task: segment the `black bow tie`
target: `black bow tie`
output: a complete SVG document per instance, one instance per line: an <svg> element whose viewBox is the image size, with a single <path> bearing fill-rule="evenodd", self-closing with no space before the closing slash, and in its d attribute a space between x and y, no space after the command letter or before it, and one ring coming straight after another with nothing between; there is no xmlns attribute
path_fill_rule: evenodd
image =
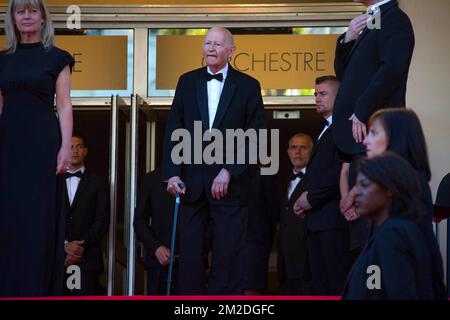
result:
<svg viewBox="0 0 450 320"><path fill-rule="evenodd" d="M73 173L69 172L67 172L65 173L64 176L65 179L73 177L77 177L80 178L82 177L82 173L81 170L79 170Z"/></svg>
<svg viewBox="0 0 450 320"><path fill-rule="evenodd" d="M299 178L301 179L304 175L305 174L301 171L299 171L299 172L295 174L293 173L292 172L289 178L289 180L296 180L294 179Z"/></svg>
<svg viewBox="0 0 450 320"><path fill-rule="evenodd" d="M211 74L207 72L206 74L206 78L208 82L209 81L213 79L215 79L219 81L223 81L223 75L222 73L212 74Z"/></svg>
<svg viewBox="0 0 450 320"><path fill-rule="evenodd" d="M322 121L322 125L328 127L330 125L327 119L323 119Z"/></svg>

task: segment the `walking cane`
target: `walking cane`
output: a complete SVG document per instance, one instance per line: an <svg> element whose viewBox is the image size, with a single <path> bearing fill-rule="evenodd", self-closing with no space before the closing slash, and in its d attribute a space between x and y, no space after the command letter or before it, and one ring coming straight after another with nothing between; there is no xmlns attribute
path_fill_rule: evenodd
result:
<svg viewBox="0 0 450 320"><path fill-rule="evenodd" d="M175 243L177 226L177 220L180 202L180 193L176 192L174 213L173 218L172 234L171 239L170 256L169 263L169 267L167 281L166 295L168 296L170 295L172 278L173 263L175 247ZM179 185L180 188L183 189L186 187L182 181Z"/></svg>

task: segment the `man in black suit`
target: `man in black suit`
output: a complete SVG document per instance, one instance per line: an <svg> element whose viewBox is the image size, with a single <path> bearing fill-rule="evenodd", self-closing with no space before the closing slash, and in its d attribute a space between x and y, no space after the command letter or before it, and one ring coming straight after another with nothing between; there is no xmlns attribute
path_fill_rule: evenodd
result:
<svg viewBox="0 0 450 320"><path fill-rule="evenodd" d="M398 6L397 0L353 0L368 6L368 12L359 16L352 20L346 33L338 37L335 56L335 71L340 83L339 91L336 97L333 113L333 138L343 160L350 163L348 183L350 189L355 183L358 164L365 154L365 148L362 143L367 131L366 124L371 115L380 108L395 107L404 107L407 83L408 73L415 43L413 29L409 18ZM350 246L355 255L359 253L367 236L367 220L358 218L350 223Z"/></svg>
<svg viewBox="0 0 450 320"><path fill-rule="evenodd" d="M80 134L74 134L72 138L72 162L70 170L65 175L65 183L64 187L66 207L66 221L65 266L78 265L81 271L81 289L73 289L67 294L74 295L96 295L100 294L99 278L104 269L101 241L108 229L109 223L109 212L110 205L107 179L88 172L85 167L84 162L88 152L85 138Z"/></svg>
<svg viewBox="0 0 450 320"><path fill-rule="evenodd" d="M333 137L338 148L342 152L353 157L364 154L365 149L362 143L365 136L367 122L371 115L380 108L395 107L404 107L408 74L410 64L414 47L414 34L411 23L408 17L398 6L397 0L353 0L369 7L369 12L353 19L349 26L348 31L338 38L335 57L335 71L340 83L339 91L336 97L333 113Z"/></svg>
<svg viewBox="0 0 450 320"><path fill-rule="evenodd" d="M307 166L304 191L294 204L294 212L301 217L305 217L308 231L308 248L313 287L316 295L339 295L343 287L349 266L348 230L347 223L339 211L339 181L341 166L332 137L330 128L334 125L332 115L333 104L339 85L338 80L333 76L325 76L316 79L316 86L315 91L317 112L323 116L324 126L314 146L311 159Z"/></svg>
<svg viewBox="0 0 450 320"><path fill-rule="evenodd" d="M139 193L137 199L137 204L134 222L134 226L137 237L143 244L146 252L145 257L144 266L147 273L147 295L162 295L166 293L167 277L169 260L174 207L174 202L171 196L167 193L165 184L161 180L161 173L158 168L157 170L147 173L143 178ZM176 258L173 271L173 284L171 290L172 293L175 287L176 271L175 265L178 258ZM176 247L174 257L178 256L178 240L176 237Z"/></svg>
<svg viewBox="0 0 450 320"><path fill-rule="evenodd" d="M226 130L244 130L265 128L266 124L260 86L257 80L232 68L228 63L235 49L232 35L227 29L215 27L209 30L205 37L203 48L203 54L207 66L187 73L180 77L167 124L164 148L163 179L168 182L167 189L173 196L177 191L183 195L180 218L180 258L178 280L178 294L204 294L203 233L209 216L212 221L212 263L208 286L208 294L241 294L245 286L244 266L245 262L245 245L248 215L248 193L253 191L248 188L257 173L257 167L248 161L250 144L248 139L234 147L233 151L220 147L213 153L220 159L210 162L203 159L208 149L195 143L198 135L218 134L222 137L225 145ZM172 139L176 129L178 133L187 131L191 139L183 139L182 143L176 144ZM183 150L183 163L175 159L176 147L183 143L189 150ZM236 154L243 151L247 152L243 165L236 161ZM184 189L180 185L182 180L185 184Z"/></svg>
<svg viewBox="0 0 450 320"><path fill-rule="evenodd" d="M306 172L306 166L310 160L313 144L311 137L302 133L298 133L290 138L287 152L293 167L287 183L282 200L280 219L278 259L278 275L280 286L280 292L284 295L306 295L310 294L309 289L310 283L307 259L307 230L305 220L300 218L294 213L293 208L294 202L304 190L305 182L304 176Z"/></svg>

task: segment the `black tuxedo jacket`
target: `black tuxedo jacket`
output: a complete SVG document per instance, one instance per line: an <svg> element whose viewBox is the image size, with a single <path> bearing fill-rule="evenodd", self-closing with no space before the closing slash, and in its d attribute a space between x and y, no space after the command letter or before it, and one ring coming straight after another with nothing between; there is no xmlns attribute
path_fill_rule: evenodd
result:
<svg viewBox="0 0 450 320"><path fill-rule="evenodd" d="M333 118L333 136L336 144L341 151L350 155L365 153L364 145L355 143L352 133L352 122L347 119L354 113L360 121L366 123L372 114L379 109L389 107L404 107L409 68L415 43L414 34L411 23L407 15L399 8L396 0L393 0L381 6L381 29L374 29L370 30L366 27L358 39L346 44L339 43L345 37L345 33L338 39L335 56L335 72L341 83L334 105Z"/></svg>
<svg viewBox="0 0 450 320"><path fill-rule="evenodd" d="M304 279L307 269L305 271L307 255L307 229L305 220L300 218L294 213L293 208L294 203L300 196L304 189L306 182L306 177L303 177L294 190L290 198L288 199L287 191L290 180L287 182L281 204L279 236L278 265L278 272L279 280L282 281L286 279Z"/></svg>
<svg viewBox="0 0 450 320"><path fill-rule="evenodd" d="M175 197L174 199L166 190L166 186L161 180L161 173L159 169L146 174L143 177L137 200L134 222L134 226L137 237L143 244L145 249L145 257L144 266L146 269L153 268L162 268L155 255L155 250L162 245L170 248ZM177 246L174 254L177 254Z"/></svg>
<svg viewBox="0 0 450 320"><path fill-rule="evenodd" d="M346 228L347 224L339 209L339 202L340 198L339 187L339 182L341 166L331 132L334 122L333 118L333 124L325 131L320 140L315 142L310 161L307 166L305 191L308 191L307 199L313 208L306 213L306 220L307 226L310 231L322 231L324 230Z"/></svg>
<svg viewBox="0 0 450 320"><path fill-rule="evenodd" d="M247 164L226 164L226 150L223 148L224 164L194 164L194 157L200 153L194 150L194 140L199 138L194 135L194 122L199 120L202 125L201 134L209 129L207 82L205 76L207 72L205 67L186 73L180 77L166 127L164 150L164 157L162 178L166 180L174 176L178 176L185 182L187 189L186 195L181 199L185 202L195 202L204 191L210 202L222 205L246 205L247 199L248 186L254 178L256 173L256 166ZM212 127L221 131L225 146L225 135L226 129L256 129L266 128L266 121L259 82L253 78L236 70L229 66L214 122ZM191 149L191 164L176 165L171 158L171 152L174 146L180 143L171 141L171 135L173 131L180 128L186 129L191 134L191 141L186 143ZM228 193L226 197L217 202L212 199L210 189L214 179L222 168L226 168L232 176L228 189ZM249 147L248 138L243 145L247 151ZM232 156L236 157L236 147Z"/></svg>
<svg viewBox="0 0 450 320"><path fill-rule="evenodd" d="M356 300L417 299L433 299L432 280L430 258L425 239L415 223L407 219L397 218L389 218L380 226L372 231L368 242L349 273L343 295L343 299ZM367 268L374 265L378 266L380 270L381 289L368 290L367 280L374 272L367 273Z"/></svg>
<svg viewBox="0 0 450 320"><path fill-rule="evenodd" d="M85 171L78 186L72 205L69 202L66 183L63 183L65 192L66 212L66 238L69 242L76 240L84 240L84 248L83 259L79 265L82 271L103 271L104 267L101 245L102 238L108 230L109 224L110 202L108 186L108 182L106 178L95 175Z"/></svg>

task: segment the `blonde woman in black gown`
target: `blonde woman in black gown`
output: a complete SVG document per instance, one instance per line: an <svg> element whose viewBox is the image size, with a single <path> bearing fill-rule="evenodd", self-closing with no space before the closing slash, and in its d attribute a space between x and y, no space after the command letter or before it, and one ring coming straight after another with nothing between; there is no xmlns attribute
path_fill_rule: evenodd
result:
<svg viewBox="0 0 450 320"><path fill-rule="evenodd" d="M8 42L8 48L0 54L0 254L0 296L6 297L31 296L44 296L58 294L62 288L64 232L64 222L58 199L58 176L69 168L71 157L72 107L70 100L70 75L74 60L68 53L54 46L54 32L47 8L42 0L10 0L5 20L5 29ZM55 100L57 115L54 110Z"/></svg>

